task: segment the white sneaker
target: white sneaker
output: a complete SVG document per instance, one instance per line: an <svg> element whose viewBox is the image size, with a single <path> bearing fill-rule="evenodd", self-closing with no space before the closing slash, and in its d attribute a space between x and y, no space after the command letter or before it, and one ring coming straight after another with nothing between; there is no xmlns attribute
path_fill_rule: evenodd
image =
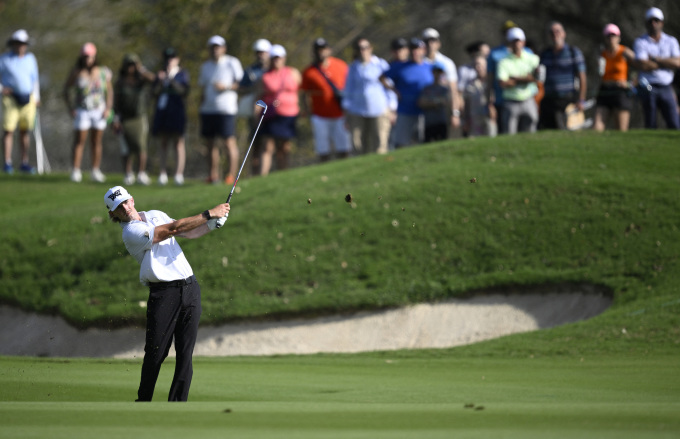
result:
<svg viewBox="0 0 680 439"><path fill-rule="evenodd" d="M180 186L182 186L184 183L184 178L182 174L176 174L174 177L174 181L175 185Z"/></svg>
<svg viewBox="0 0 680 439"><path fill-rule="evenodd" d="M97 183L102 183L106 181L106 178L104 174L97 168L93 168L92 170L91 177L92 181L99 182Z"/></svg>
<svg viewBox="0 0 680 439"><path fill-rule="evenodd" d="M135 183L135 177L133 173L128 173L124 178L124 184L127 185L131 185Z"/></svg>
<svg viewBox="0 0 680 439"><path fill-rule="evenodd" d="M139 172L137 177L140 184L148 186L151 182L151 180L147 174L146 172L142 171L143 172Z"/></svg>
<svg viewBox="0 0 680 439"><path fill-rule="evenodd" d="M80 183L82 180L82 174L80 169L73 169L70 176L70 180L73 182Z"/></svg>
<svg viewBox="0 0 680 439"><path fill-rule="evenodd" d="M158 182L159 184L163 186L167 184L168 180L167 174L166 173L162 173L159 175Z"/></svg>

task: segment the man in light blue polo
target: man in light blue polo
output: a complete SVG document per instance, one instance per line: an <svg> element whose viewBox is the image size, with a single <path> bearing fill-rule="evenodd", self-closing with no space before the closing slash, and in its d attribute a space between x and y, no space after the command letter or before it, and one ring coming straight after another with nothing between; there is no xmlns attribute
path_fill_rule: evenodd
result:
<svg viewBox="0 0 680 439"><path fill-rule="evenodd" d="M638 66L640 70L639 78L640 84L640 97L643 109L645 122L645 128L657 128L657 109L661 112L668 128L680 129L680 123L675 93L672 87L674 76L674 70L680 69L680 48L677 39L663 32L664 14L659 8L651 7L645 14L647 33L637 38L633 46Z"/></svg>
<svg viewBox="0 0 680 439"><path fill-rule="evenodd" d="M388 139L391 126L389 119L389 104L387 91L379 79L390 67L387 61L373 54L373 47L368 39L361 37L355 41L354 46L356 57L349 67L345 84L344 95L342 103L353 146L355 152L360 153L378 152L383 154L388 152Z"/></svg>
<svg viewBox="0 0 680 439"><path fill-rule="evenodd" d="M34 55L28 51L29 36L25 30L21 29L13 33L7 43L9 50L0 57L0 87L2 91L4 163L4 173L13 174L12 153L14 133L18 126L20 133L21 155L22 162L20 170L25 173L35 173L34 169L29 163L30 133L34 128L37 107L40 101L39 78L37 61Z"/></svg>
<svg viewBox="0 0 680 439"><path fill-rule="evenodd" d="M503 112L507 115L507 134L515 134L519 131L535 132L538 121L538 109L534 97L537 93L537 69L541 60L537 55L524 51L525 41L525 34L520 28L514 27L507 31L507 39L510 49L510 53L498 63L496 76L502 89Z"/></svg>

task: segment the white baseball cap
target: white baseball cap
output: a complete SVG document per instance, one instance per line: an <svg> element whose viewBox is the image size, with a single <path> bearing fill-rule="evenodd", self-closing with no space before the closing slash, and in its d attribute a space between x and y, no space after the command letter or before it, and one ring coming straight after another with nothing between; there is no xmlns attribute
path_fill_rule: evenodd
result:
<svg viewBox="0 0 680 439"><path fill-rule="evenodd" d="M132 198L128 191L122 186L116 186L111 188L106 192L105 197L105 201L107 209L112 212L123 202Z"/></svg>
<svg viewBox="0 0 680 439"><path fill-rule="evenodd" d="M440 35L438 31L433 28L428 28L423 31L422 35L422 39L424 40L433 39L439 39Z"/></svg>
<svg viewBox="0 0 680 439"><path fill-rule="evenodd" d="M269 52L272 46L269 40L265 39L259 39L254 43L253 48L253 50L257 52Z"/></svg>
<svg viewBox="0 0 680 439"><path fill-rule="evenodd" d="M664 15L662 11L658 8L654 7L650 7L646 12L645 16L645 20L647 21L653 18L655 18L661 21L664 21Z"/></svg>
<svg viewBox="0 0 680 439"><path fill-rule="evenodd" d="M9 41L12 42L18 42L26 44L28 44L29 40L29 36L26 30L22 29L19 29L13 33Z"/></svg>
<svg viewBox="0 0 680 439"><path fill-rule="evenodd" d="M270 56L271 58L278 57L285 57L286 55L286 51L284 47L283 46L278 44L274 44L271 48L270 52Z"/></svg>
<svg viewBox="0 0 680 439"><path fill-rule="evenodd" d="M506 39L509 43L510 42L517 40L525 41L526 40L524 32L520 28L516 27L509 29L506 34Z"/></svg>
<svg viewBox="0 0 680 439"><path fill-rule="evenodd" d="M224 38L218 35L215 35L209 38L207 45L210 46L216 45L219 46L226 46L226 42Z"/></svg>

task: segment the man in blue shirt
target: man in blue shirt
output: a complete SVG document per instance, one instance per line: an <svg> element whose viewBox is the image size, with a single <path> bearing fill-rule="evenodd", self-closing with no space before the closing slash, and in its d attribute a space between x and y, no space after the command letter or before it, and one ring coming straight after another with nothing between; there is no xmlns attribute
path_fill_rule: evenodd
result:
<svg viewBox="0 0 680 439"><path fill-rule="evenodd" d="M680 49L677 39L663 32L664 16L661 10L653 7L647 10L645 18L648 33L637 38L634 43L634 49L636 60L641 71L639 75L641 93L640 97L644 112L645 128L657 128L657 107L661 112L668 128L680 129L680 124L675 93L672 87L674 76L674 70L680 68Z"/></svg>
<svg viewBox="0 0 680 439"><path fill-rule="evenodd" d="M561 23L557 22L551 22L548 27L548 34L551 43L549 48L540 53L541 70L545 71L544 78L538 78L544 82L544 96L540 103L539 128L544 129L566 129L566 117L565 108L574 102L579 110L583 110L587 92L586 67L583 54L577 47L566 44L566 33Z"/></svg>
<svg viewBox="0 0 680 439"><path fill-rule="evenodd" d="M422 142L423 137L421 131L420 123L422 111L418 104L419 97L423 89L434 82L431 65L424 62L425 52L425 42L415 37L410 43L411 57L410 61L403 63L393 63L387 73L380 79L386 87L393 89L399 97L397 112L397 118L394 128L394 140L396 148ZM393 85L384 78L392 79Z"/></svg>
<svg viewBox="0 0 680 439"><path fill-rule="evenodd" d="M487 58L487 76L489 84L486 90L487 94L487 100L489 107L489 113L492 119L497 119L499 134L504 134L508 132L507 123L507 119L503 112L503 91L496 76L498 63L504 58L509 55L510 51L506 38L507 30L518 26L512 21L508 19L501 27L502 43L496 47L492 48Z"/></svg>
<svg viewBox="0 0 680 439"><path fill-rule="evenodd" d="M35 173L35 169L29 165L30 132L34 129L37 107L40 102L38 67L35 56L27 51L29 39L27 32L21 29L12 34L8 42L9 50L0 57L0 84L2 89L4 162L4 172L13 174L12 153L14 133L18 126L20 131L21 153L22 164L20 168L23 173Z"/></svg>

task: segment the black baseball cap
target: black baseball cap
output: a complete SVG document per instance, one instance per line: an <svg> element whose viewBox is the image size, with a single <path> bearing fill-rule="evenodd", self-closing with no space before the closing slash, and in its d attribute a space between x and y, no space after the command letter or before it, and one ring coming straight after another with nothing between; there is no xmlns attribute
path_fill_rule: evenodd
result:
<svg viewBox="0 0 680 439"><path fill-rule="evenodd" d="M408 41L404 38L397 38L393 40L392 39L391 46L392 50L396 50L408 47Z"/></svg>
<svg viewBox="0 0 680 439"><path fill-rule="evenodd" d="M329 45L327 41L323 38L320 37L315 40L313 46L316 49L320 48L324 48L329 47Z"/></svg>
<svg viewBox="0 0 680 439"><path fill-rule="evenodd" d="M414 37L410 40L409 45L410 49L420 48L424 48L426 47L425 43L422 39Z"/></svg>
<svg viewBox="0 0 680 439"><path fill-rule="evenodd" d="M163 52L163 56L165 60L169 59L174 58L178 56L176 50L172 47L167 47Z"/></svg>

